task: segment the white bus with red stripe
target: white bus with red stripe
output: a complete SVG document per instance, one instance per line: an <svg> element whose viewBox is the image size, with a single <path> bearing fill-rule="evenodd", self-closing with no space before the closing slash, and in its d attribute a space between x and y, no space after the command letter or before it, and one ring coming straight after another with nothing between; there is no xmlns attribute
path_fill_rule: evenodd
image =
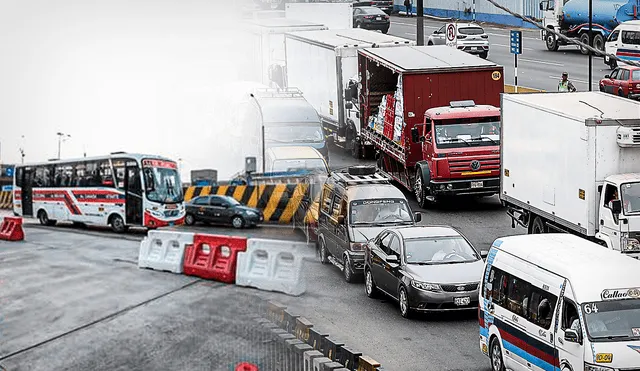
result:
<svg viewBox="0 0 640 371"><path fill-rule="evenodd" d="M159 156L116 152L107 156L51 161L44 163L25 164L16 166L14 177L14 214L25 217L37 217L42 225L53 225L58 221L68 221L80 224L95 225L110 225L115 232L124 232L130 226L138 226L151 228L182 224L185 216L184 201L181 182L176 162Z"/></svg>

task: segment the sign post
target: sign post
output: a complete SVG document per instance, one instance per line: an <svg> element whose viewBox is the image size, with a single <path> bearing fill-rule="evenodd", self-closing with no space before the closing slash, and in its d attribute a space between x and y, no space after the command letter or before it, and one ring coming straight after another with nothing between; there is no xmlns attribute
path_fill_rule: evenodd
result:
<svg viewBox="0 0 640 371"><path fill-rule="evenodd" d="M457 43L457 25L454 23L448 23L446 26L445 30L446 36L446 45L452 47L456 47Z"/></svg>
<svg viewBox="0 0 640 371"><path fill-rule="evenodd" d="M520 31L510 30L510 53L514 54L514 58L515 78L514 76L515 93L519 92L518 91L518 83L517 79L518 73L517 74L518 60L518 55L522 53L522 32Z"/></svg>

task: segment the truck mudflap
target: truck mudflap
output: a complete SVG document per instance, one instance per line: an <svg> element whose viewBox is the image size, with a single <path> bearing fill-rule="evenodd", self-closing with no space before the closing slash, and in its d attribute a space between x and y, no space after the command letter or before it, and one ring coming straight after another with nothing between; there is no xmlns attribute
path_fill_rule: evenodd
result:
<svg viewBox="0 0 640 371"><path fill-rule="evenodd" d="M456 179L443 181L437 180L431 180L429 184L431 195L438 196L489 195L500 193L500 177L491 177L489 178L463 179Z"/></svg>

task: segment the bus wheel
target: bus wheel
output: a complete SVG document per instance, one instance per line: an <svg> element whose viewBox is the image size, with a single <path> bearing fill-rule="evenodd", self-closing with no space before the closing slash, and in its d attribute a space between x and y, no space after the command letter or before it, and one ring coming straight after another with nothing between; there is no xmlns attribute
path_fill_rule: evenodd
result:
<svg viewBox="0 0 640 371"><path fill-rule="evenodd" d="M126 227L124 221L121 216L116 214L112 216L110 221L110 225L113 231L117 233L121 233L125 232L127 228Z"/></svg>
<svg viewBox="0 0 640 371"><path fill-rule="evenodd" d="M50 220L46 211L44 210L40 210L38 213L38 218L41 225L50 226L52 226L56 224L56 220Z"/></svg>

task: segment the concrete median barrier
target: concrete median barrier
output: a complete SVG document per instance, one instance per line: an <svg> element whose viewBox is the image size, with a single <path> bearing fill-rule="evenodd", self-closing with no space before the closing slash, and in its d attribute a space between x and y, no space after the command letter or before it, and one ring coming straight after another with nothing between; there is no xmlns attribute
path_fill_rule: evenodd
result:
<svg viewBox="0 0 640 371"><path fill-rule="evenodd" d="M183 266L184 274L231 284L235 283L237 262L238 253L246 250L247 242L247 238L243 237L211 235L195 234L192 245L187 245L185 251L184 264Z"/></svg>
<svg viewBox="0 0 640 371"><path fill-rule="evenodd" d="M145 238L141 241L138 260L138 267L175 273L183 273L184 253L187 245L192 245L194 240L194 233L176 232L168 231L150 230Z"/></svg>
<svg viewBox="0 0 640 371"><path fill-rule="evenodd" d="M547 91L522 86L518 86L516 92L516 87L513 85L504 84L504 93L538 93L545 92Z"/></svg>
<svg viewBox="0 0 640 371"><path fill-rule="evenodd" d="M24 240L24 233L22 225L22 218L18 217L4 217L0 226L0 240L13 241L20 241Z"/></svg>

